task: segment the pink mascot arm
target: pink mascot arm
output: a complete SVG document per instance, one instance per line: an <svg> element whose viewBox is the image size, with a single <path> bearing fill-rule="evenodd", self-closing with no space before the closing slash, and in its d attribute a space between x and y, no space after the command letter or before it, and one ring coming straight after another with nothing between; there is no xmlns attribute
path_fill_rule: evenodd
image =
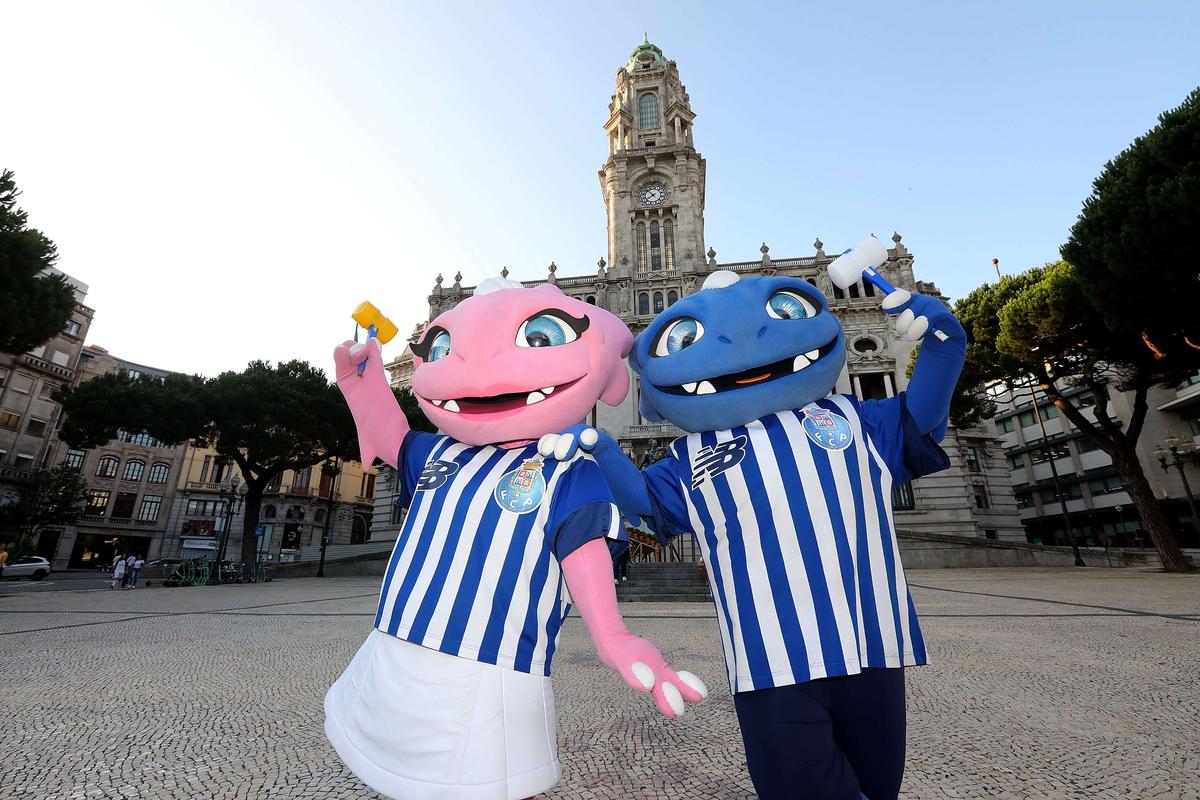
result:
<svg viewBox="0 0 1200 800"><path fill-rule="evenodd" d="M652 692L659 710L669 718L682 716L686 703L697 703L707 696L707 688L698 677L687 672L677 673L670 669L660 651L650 642L632 635L626 628L619 612L613 581L612 560L604 540L595 539L578 548L564 559L561 564L571 597L590 632L602 663L620 674L631 687L642 693Z"/></svg>
<svg viewBox="0 0 1200 800"><path fill-rule="evenodd" d="M368 469L378 455L390 466L397 468L398 453L410 427L389 385L383 368L381 349L378 340L372 337L364 345L348 340L334 350L334 355L337 383L351 411L358 432L361 462ZM365 367L360 375L358 366L365 361Z"/></svg>

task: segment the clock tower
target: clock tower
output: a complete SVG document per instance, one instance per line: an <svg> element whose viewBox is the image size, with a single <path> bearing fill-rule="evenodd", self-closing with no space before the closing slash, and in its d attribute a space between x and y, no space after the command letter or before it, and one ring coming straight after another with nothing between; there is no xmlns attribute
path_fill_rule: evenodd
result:
<svg viewBox="0 0 1200 800"><path fill-rule="evenodd" d="M703 223L706 163L693 146L693 114L687 92L680 80L676 63L665 59L661 50L645 38L618 72L605 129L608 135L608 158L599 174L607 213L608 237L608 277L627 285L630 279L655 283L655 278L673 282L681 272L705 271Z"/></svg>

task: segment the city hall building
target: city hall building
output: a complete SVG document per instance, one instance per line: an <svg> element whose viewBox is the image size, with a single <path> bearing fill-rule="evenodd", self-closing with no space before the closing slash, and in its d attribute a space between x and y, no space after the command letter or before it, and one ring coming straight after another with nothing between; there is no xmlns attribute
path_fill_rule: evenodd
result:
<svg viewBox="0 0 1200 800"><path fill-rule="evenodd" d="M598 173L607 221L607 253L588 274L561 275L553 262L545 279L523 282L527 286L553 282L565 293L617 314L636 335L658 314L682 297L697 291L710 271L731 270L743 276L788 275L808 281L824 293L845 329L848 358L835 390L865 399L890 398L907 386L906 371L914 345L897 338L880 306L882 298L869 283L860 283L844 291L831 285L826 267L849 243L829 248L817 239L810 254L773 259L765 242L754 260L722 262L704 240L706 162L694 145L694 111L675 62L667 60L659 48L645 40L617 72L615 88L603 126L607 140L607 157ZM1025 540L1000 443L984 428L950 429L943 444L953 464L949 470L896 487L894 499L897 529L996 539ZM639 415L639 385L635 374L629 395L620 407L596 406L588 421L616 438L639 466L661 457L668 443L684 433L668 423L649 423ZM899 234L893 234L884 274L893 285L941 297L936 285L916 280L913 257ZM383 477L375 511L375 538L395 538L403 512L393 507L394 485ZM473 294L458 273L450 285L438 274L429 299L429 321ZM408 349L387 366L394 386L411 386L412 354ZM677 544L676 558L695 558L691 541Z"/></svg>

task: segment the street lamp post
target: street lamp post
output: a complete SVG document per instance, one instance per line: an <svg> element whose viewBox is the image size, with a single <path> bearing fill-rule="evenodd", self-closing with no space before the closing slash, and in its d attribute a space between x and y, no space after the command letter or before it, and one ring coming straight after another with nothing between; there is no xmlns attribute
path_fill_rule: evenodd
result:
<svg viewBox="0 0 1200 800"><path fill-rule="evenodd" d="M1035 391L1031 383L1026 385L1030 390L1030 396L1034 415L1039 427L1045 454L1049 463L1056 496L1059 502L1066 533L1072 549L1075 566L1087 566L1082 558L1075 533L1067 507L1067 499L1061 488L1061 484L1055 461L1055 457L1050 445L1044 422L1039 409Z"/></svg>
<svg viewBox="0 0 1200 800"><path fill-rule="evenodd" d="M1200 516L1198 516L1194 497L1187 479L1185 469L1186 464L1200 462L1200 456L1193 441L1182 441L1179 437L1172 433L1164 439L1160 448L1154 452L1164 472L1173 467L1177 469L1187 497L1193 525L1200 533Z"/></svg>
<svg viewBox="0 0 1200 800"><path fill-rule="evenodd" d="M316 577L324 577L324 568L330 528L333 522L334 514L334 506L337 480L340 473L340 466L336 457L330 457L321 466L322 475L328 479L328 506L326 520L321 534L320 557Z"/></svg>
<svg viewBox="0 0 1200 800"><path fill-rule="evenodd" d="M234 517L240 508L248 488L241 484L240 476L234 474L220 484L218 491L219 496L225 504L225 521L219 542L214 579L210 579L211 583L223 583L223 564L230 531Z"/></svg>

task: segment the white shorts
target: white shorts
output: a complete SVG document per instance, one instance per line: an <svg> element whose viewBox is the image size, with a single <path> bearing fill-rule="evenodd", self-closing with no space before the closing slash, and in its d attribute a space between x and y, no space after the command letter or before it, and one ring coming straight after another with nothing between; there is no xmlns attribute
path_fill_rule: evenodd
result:
<svg viewBox="0 0 1200 800"><path fill-rule="evenodd" d="M345 764L369 787L396 800L519 800L545 791L557 784L561 773L557 757L554 703L550 679L446 654L373 630L324 699L326 735Z"/></svg>

